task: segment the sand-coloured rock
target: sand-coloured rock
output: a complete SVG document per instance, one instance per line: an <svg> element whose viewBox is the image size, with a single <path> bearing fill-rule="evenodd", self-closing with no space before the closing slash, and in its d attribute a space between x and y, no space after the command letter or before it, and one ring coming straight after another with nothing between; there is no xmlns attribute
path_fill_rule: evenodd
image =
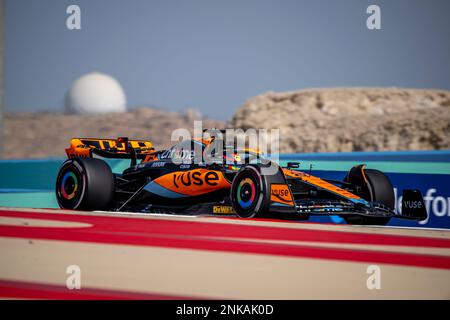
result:
<svg viewBox="0 0 450 320"><path fill-rule="evenodd" d="M71 137L85 137L116 138L120 136L126 136L130 138L151 140L157 149L172 146L171 135L172 131L178 128L184 128L193 131L194 120L203 120L204 128L211 127L222 128L225 122L203 119L199 113L189 109L182 113L150 108L139 108L129 112L119 113L111 113L99 115L70 115L58 113L10 113L6 115L5 128L5 148L4 157L9 159L24 158L40 158L65 155L64 149L69 147Z"/></svg>
<svg viewBox="0 0 450 320"><path fill-rule="evenodd" d="M70 115L59 113L6 113L4 128L4 158L40 158L64 155L64 148L68 147L70 138L79 136L112 138L120 136L149 139L153 141L156 148L164 148L173 144L170 140L173 129L184 128L192 131L194 120L203 120L203 128L219 128L230 127L247 129L251 128L280 129L280 152L326 152L392 150L427 150L450 149L450 90L429 90L386 88L343 88L341 89L315 89L278 93L268 93L251 98L239 109L227 125L222 121L204 119L197 111L173 112L164 109L146 108L139 108L129 112L98 115Z"/></svg>
<svg viewBox="0 0 450 320"><path fill-rule="evenodd" d="M280 152L322 152L394 150L433 150L450 148L450 90L429 90L386 88L346 88L344 89L316 89L277 93L268 93L251 98L237 111L229 124L233 127L245 129L252 128L280 128Z"/></svg>

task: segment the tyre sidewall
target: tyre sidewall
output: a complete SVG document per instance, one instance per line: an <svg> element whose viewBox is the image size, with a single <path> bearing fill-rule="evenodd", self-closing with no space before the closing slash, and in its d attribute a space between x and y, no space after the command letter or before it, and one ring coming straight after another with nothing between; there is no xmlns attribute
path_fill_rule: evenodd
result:
<svg viewBox="0 0 450 320"><path fill-rule="evenodd" d="M373 169L365 169L364 174L367 181L364 195L359 195L364 199L371 202L376 201L388 207L393 210L395 206L395 197L392 184L388 177L381 171ZM390 217L374 217L355 215L350 215L346 216L343 216L344 220L349 224L372 225L386 225L390 221ZM348 175L345 179L348 180Z"/></svg>
<svg viewBox="0 0 450 320"><path fill-rule="evenodd" d="M77 210L104 210L108 209L113 199L115 186L113 173L107 163L100 159L89 158L85 159L78 158L68 160L64 162L58 174L56 185L56 194L58 203L61 208ZM80 186L78 195L71 201L65 200L61 192L61 186L62 180L66 172L73 172L79 179Z"/></svg>
<svg viewBox="0 0 450 320"><path fill-rule="evenodd" d="M392 183L386 175L380 171L372 169L366 169L364 172L369 183L371 197L371 201L375 201L381 203L386 206L393 210L395 207L395 196Z"/></svg>
<svg viewBox="0 0 450 320"><path fill-rule="evenodd" d="M57 201L60 207L65 209L82 210L83 208L83 202L85 202L86 194L86 187L87 183L86 174L84 169L82 165L77 161L73 159L65 161L62 165L58 173L56 183L56 195ZM78 181L78 186L77 195L72 199L66 199L62 194L62 181L64 177L68 173L73 173L77 177Z"/></svg>

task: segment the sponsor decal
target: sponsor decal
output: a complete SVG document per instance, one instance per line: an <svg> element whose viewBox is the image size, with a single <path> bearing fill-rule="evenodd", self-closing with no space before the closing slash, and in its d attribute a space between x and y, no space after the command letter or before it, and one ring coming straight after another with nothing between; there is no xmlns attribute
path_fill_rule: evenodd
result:
<svg viewBox="0 0 450 320"><path fill-rule="evenodd" d="M422 208L422 203L419 201L405 201L404 204L405 207L408 208L413 209L418 208Z"/></svg>
<svg viewBox="0 0 450 320"><path fill-rule="evenodd" d="M213 213L216 214L235 214L236 212L234 210L232 206L213 206Z"/></svg>
<svg viewBox="0 0 450 320"><path fill-rule="evenodd" d="M288 205L294 205L292 195L287 185L283 184L271 184L271 201L280 203Z"/></svg>
<svg viewBox="0 0 450 320"><path fill-rule="evenodd" d="M423 194L423 198L428 215L427 219L417 222L422 225L427 224L432 217L441 218L450 218L450 197L446 197L439 195L440 193L437 188L429 188ZM416 209L420 209L423 204L419 201L405 201L404 203L407 208ZM397 211L401 213L402 205L402 196L398 194L398 189L394 188L396 199Z"/></svg>
<svg viewBox="0 0 450 320"><path fill-rule="evenodd" d="M89 154L84 154L70 153L69 155L68 153L68 157L69 159L84 158L90 158Z"/></svg>
<svg viewBox="0 0 450 320"><path fill-rule="evenodd" d="M179 150L173 149L169 149L161 153L160 158L161 160L165 159L180 160L193 160L195 156L195 154L194 150L187 150L183 149Z"/></svg>
<svg viewBox="0 0 450 320"><path fill-rule="evenodd" d="M165 166L165 162L153 162L152 165L152 167L163 167Z"/></svg>
<svg viewBox="0 0 450 320"><path fill-rule="evenodd" d="M211 186L218 186L219 176L217 172L211 171L204 173L200 171L189 171L182 173L177 173L173 174L173 183L176 188L180 188L182 186L188 187L192 185L201 186L205 184Z"/></svg>

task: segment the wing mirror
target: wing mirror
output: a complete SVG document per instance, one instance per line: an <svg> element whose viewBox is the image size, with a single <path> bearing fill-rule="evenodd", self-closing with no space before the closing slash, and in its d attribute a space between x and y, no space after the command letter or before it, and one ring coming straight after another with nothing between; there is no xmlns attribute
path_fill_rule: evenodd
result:
<svg viewBox="0 0 450 320"><path fill-rule="evenodd" d="M290 169L298 169L300 165L300 163L298 162L288 162L287 164L287 168Z"/></svg>

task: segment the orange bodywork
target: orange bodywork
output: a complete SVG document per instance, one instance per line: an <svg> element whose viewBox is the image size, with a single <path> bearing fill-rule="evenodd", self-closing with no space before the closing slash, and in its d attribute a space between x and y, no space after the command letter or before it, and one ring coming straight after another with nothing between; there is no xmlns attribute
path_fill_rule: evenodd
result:
<svg viewBox="0 0 450 320"><path fill-rule="evenodd" d="M226 180L221 171L217 171L205 169L195 169L187 171L179 171L166 174L152 181L171 191L188 196L196 196L212 192L213 191L231 187L231 183Z"/></svg>
<svg viewBox="0 0 450 320"><path fill-rule="evenodd" d="M289 188L286 184L271 184L270 201L273 202L281 203L281 204L290 206L294 206L294 202L293 197Z"/></svg>
<svg viewBox="0 0 450 320"><path fill-rule="evenodd" d="M290 177L299 179L305 182L329 191L342 196L346 198L355 199L361 199L361 198L348 191L338 187L335 185L321 179L305 173L288 169L282 169L286 177Z"/></svg>
<svg viewBox="0 0 450 320"><path fill-rule="evenodd" d="M73 158L80 157L85 158L92 157L92 150L96 149L104 151L112 152L119 155L124 155L128 154L126 144L117 140L111 139L82 138L73 138L70 143L70 147L65 150L68 158ZM138 154L152 154L155 150L151 142L143 140L129 140L128 143Z"/></svg>

